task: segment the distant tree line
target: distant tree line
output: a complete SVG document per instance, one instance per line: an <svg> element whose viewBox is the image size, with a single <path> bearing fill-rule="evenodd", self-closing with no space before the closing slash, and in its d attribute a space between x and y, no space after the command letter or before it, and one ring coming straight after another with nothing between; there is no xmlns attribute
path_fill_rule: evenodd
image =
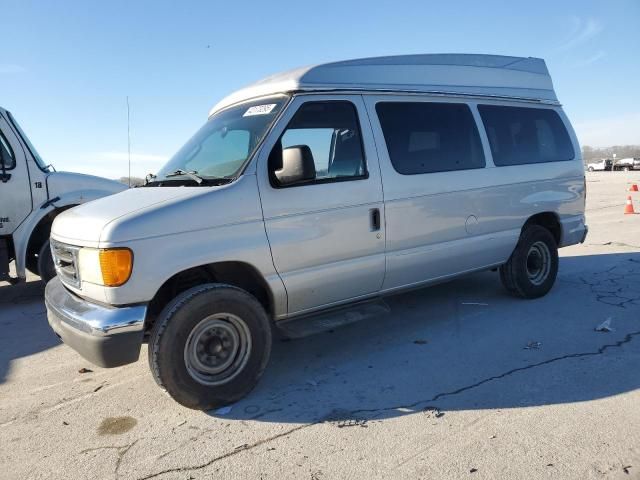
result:
<svg viewBox="0 0 640 480"><path fill-rule="evenodd" d="M596 148L586 145L582 147L582 155L585 163L602 159L613 159L613 154L616 154L616 159L627 158L640 158L640 145L631 145Z"/></svg>
<svg viewBox="0 0 640 480"><path fill-rule="evenodd" d="M129 184L129 177L120 177L120 178L116 180L126 185L131 185L132 187L136 186L140 186L144 184L145 180L141 178L137 177L131 177L131 181Z"/></svg>
<svg viewBox="0 0 640 480"><path fill-rule="evenodd" d="M613 159L613 154L616 154L616 159L629 158L640 158L640 145L630 145L606 147L597 148L586 145L582 146L582 153L583 161L586 163L602 159ZM144 185L145 181L143 178L135 177L131 177L131 187ZM129 185L129 177L121 177L116 180L126 185Z"/></svg>

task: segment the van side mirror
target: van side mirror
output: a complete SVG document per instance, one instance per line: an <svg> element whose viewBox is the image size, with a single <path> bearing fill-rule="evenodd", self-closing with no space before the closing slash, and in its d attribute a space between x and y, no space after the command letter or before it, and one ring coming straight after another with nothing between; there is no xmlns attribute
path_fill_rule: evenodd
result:
<svg viewBox="0 0 640 480"><path fill-rule="evenodd" d="M282 150L282 167L274 172L276 178L281 186L291 185L296 183L310 181L316 179L316 173L315 164L311 150L308 145L295 145Z"/></svg>

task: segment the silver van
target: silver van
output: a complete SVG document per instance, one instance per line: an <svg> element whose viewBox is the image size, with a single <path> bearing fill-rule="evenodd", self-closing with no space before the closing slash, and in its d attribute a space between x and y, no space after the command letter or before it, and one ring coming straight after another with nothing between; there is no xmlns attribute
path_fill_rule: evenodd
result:
<svg viewBox="0 0 640 480"><path fill-rule="evenodd" d="M381 296L483 270L497 269L508 293L529 300L546 294L554 283L558 268L558 248L585 241L585 173L576 136L556 97L546 66L542 59L479 55L415 55L354 60L304 68L273 76L226 97L213 108L206 123L146 185L72 209L56 217L50 241L58 275L45 287L49 324L66 344L97 365L110 368L136 361L145 341L153 378L178 402L190 408L209 409L241 399L255 386L268 363L274 327L295 330L320 318L362 318L374 312Z"/></svg>

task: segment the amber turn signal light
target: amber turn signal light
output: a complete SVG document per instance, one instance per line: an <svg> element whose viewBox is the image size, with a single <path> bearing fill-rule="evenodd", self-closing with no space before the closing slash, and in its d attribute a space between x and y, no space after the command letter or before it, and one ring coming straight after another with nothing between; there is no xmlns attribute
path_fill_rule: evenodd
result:
<svg viewBox="0 0 640 480"><path fill-rule="evenodd" d="M114 249L106 249L100 250L99 255L100 266L104 285L112 287L120 286L127 282L131 275L133 263L133 256L132 251L126 248L118 248Z"/></svg>

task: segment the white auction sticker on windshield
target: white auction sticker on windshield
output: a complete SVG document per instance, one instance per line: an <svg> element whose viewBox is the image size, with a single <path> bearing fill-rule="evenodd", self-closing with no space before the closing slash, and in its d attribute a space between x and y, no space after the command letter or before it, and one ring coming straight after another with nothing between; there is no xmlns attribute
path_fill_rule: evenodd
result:
<svg viewBox="0 0 640 480"><path fill-rule="evenodd" d="M271 113L271 112L277 104L266 104L260 105L250 107L243 115L243 117L257 115L263 115Z"/></svg>

